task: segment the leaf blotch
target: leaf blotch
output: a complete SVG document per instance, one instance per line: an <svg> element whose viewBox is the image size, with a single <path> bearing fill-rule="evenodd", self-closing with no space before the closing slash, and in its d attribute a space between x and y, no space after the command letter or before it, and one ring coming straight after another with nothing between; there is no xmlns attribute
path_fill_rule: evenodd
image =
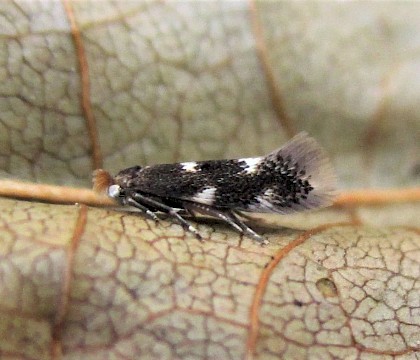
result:
<svg viewBox="0 0 420 360"><path fill-rule="evenodd" d="M335 284L331 279L327 278L321 278L316 282L316 286L321 293L325 298L333 297L337 297L338 293L337 288Z"/></svg>

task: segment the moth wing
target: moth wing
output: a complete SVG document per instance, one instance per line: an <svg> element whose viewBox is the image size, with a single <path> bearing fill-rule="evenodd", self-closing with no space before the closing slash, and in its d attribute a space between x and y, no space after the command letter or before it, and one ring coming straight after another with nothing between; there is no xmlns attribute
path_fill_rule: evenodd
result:
<svg viewBox="0 0 420 360"><path fill-rule="evenodd" d="M301 132L282 147L270 153L265 157L264 161L277 163L280 164L286 162L293 165L297 165L298 169L306 171L304 175L296 175L303 180L307 180L312 189L305 197L301 197L298 203L293 202L286 204L282 195L275 190L270 188L261 193L256 196L256 200L249 205L245 210L254 212L287 214L312 209L325 207L331 205L336 194L336 184L337 182L334 170L325 151L313 138L309 137L307 133Z"/></svg>
<svg viewBox="0 0 420 360"><path fill-rule="evenodd" d="M215 160L209 160L211 161L187 162L168 164L161 164L145 167L140 170L130 178L130 188L136 189L140 192L167 199L175 203L178 200L186 200L212 206L215 201L216 183L213 177L221 173L223 161Z"/></svg>

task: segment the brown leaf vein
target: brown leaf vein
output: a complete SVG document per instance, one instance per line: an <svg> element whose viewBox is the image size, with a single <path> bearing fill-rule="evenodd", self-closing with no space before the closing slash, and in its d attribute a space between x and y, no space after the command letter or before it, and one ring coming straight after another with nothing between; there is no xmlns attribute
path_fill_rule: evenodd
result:
<svg viewBox="0 0 420 360"><path fill-rule="evenodd" d="M81 237L85 229L87 218L87 212L88 208L84 205L80 205L79 215L76 222L72 238L68 248L67 263L64 265L61 291L52 333L53 340L52 347L52 359L58 359L62 357L61 342L63 323L68 310L68 306L71 287L72 269L73 268L74 256Z"/></svg>

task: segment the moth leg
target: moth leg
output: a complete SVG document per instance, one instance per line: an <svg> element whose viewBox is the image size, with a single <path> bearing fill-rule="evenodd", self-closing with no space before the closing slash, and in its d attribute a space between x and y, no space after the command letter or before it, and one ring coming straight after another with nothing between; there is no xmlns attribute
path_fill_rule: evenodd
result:
<svg viewBox="0 0 420 360"><path fill-rule="evenodd" d="M190 216L190 217L195 219L196 218L196 214L191 210L186 208L184 208L177 212L181 216L186 216L184 215Z"/></svg>
<svg viewBox="0 0 420 360"><path fill-rule="evenodd" d="M190 216L195 219L196 217L196 215L192 209L185 208L185 210L186 214Z"/></svg>
<svg viewBox="0 0 420 360"><path fill-rule="evenodd" d="M131 197L127 197L126 200L127 205L130 205L139 209L145 214L152 220L154 220L156 224L159 222L159 218L155 215L156 214L142 204L141 204Z"/></svg>
<svg viewBox="0 0 420 360"><path fill-rule="evenodd" d="M163 212L168 213L171 217L176 219L180 224L184 230L193 233L198 240L203 241L203 240L197 229L179 215L175 209L162 203L158 201L142 195L138 193L134 193L132 196L136 201L141 203L147 205L151 206Z"/></svg>
<svg viewBox="0 0 420 360"><path fill-rule="evenodd" d="M227 213L226 214L230 216L230 217L237 225L241 227L242 232L262 244L266 244L270 243L263 237L258 234L244 223L233 213L234 212L229 210L225 212Z"/></svg>
<svg viewBox="0 0 420 360"><path fill-rule="evenodd" d="M184 206L187 211L191 212L195 211L201 213L205 215L209 215L220 219L226 222L237 230L238 232L243 233L243 229L233 220L232 220L230 216L225 214L223 211L218 210L211 207L199 204L191 203L183 203Z"/></svg>
<svg viewBox="0 0 420 360"><path fill-rule="evenodd" d="M225 211L220 210L207 206L199 204L191 203L184 203L184 207L190 210L194 210L203 214L212 216L220 219L226 222L234 228L240 233L248 236L262 244L268 244L268 241L254 231L242 222L239 218L235 216L233 212L229 210Z"/></svg>
<svg viewBox="0 0 420 360"><path fill-rule="evenodd" d="M233 210L232 212L237 215L247 220L255 221L255 218L241 211L237 210Z"/></svg>

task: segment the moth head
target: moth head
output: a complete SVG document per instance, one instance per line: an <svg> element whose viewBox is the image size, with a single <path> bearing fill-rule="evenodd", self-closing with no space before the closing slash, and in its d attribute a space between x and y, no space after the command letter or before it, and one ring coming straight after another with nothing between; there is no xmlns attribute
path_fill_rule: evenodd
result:
<svg viewBox="0 0 420 360"><path fill-rule="evenodd" d="M114 178L114 180L113 184L119 185L122 189L131 187L134 179L138 178L140 172L141 172L142 168L139 166L135 166L120 171Z"/></svg>
<svg viewBox="0 0 420 360"><path fill-rule="evenodd" d="M93 187L96 192L103 193L109 196L109 197L117 199L121 197L124 197L125 189L129 188L132 184L134 179L138 177L138 175L142 168L139 166L133 166L135 167L128 168L121 171L113 178L107 171L100 169L94 171L93 176Z"/></svg>
<svg viewBox="0 0 420 360"><path fill-rule="evenodd" d="M93 172L93 188L95 192L109 194L109 188L115 184L114 178L106 171L102 169L98 169Z"/></svg>
<svg viewBox="0 0 420 360"><path fill-rule="evenodd" d="M112 198L119 198L121 191L121 186L116 183L116 179L111 176L110 173L102 169L94 170L93 177L93 188L96 192L105 194Z"/></svg>

